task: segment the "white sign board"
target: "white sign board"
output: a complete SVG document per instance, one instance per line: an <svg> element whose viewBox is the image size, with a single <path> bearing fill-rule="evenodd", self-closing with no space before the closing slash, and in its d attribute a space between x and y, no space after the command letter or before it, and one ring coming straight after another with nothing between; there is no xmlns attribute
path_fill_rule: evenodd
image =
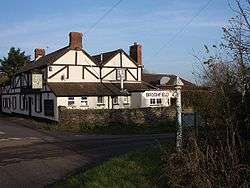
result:
<svg viewBox="0 0 250 188"><path fill-rule="evenodd" d="M32 74L32 89L42 89L43 85L43 75L41 74Z"/></svg>
<svg viewBox="0 0 250 188"><path fill-rule="evenodd" d="M162 98L169 97L169 95L170 95L168 91L145 91L143 94L144 97L147 98Z"/></svg>
<svg viewBox="0 0 250 188"><path fill-rule="evenodd" d="M120 68L118 69L117 70L117 79L120 80L125 80L125 69Z"/></svg>

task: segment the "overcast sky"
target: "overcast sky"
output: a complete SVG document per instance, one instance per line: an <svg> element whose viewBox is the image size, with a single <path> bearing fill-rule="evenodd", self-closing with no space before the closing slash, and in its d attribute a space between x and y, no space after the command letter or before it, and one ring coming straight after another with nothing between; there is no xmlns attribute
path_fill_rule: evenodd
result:
<svg viewBox="0 0 250 188"><path fill-rule="evenodd" d="M84 48L90 55L121 48L128 52L128 47L136 41L143 45L143 62L147 70L157 73L161 73L176 74L188 79L192 80L193 65L195 65L194 51L199 54L202 49L204 44L210 45L219 43L222 35L222 27L226 25L228 20L233 14L227 5L226 0L212 0L204 10L201 9L207 4L208 0L124 0L116 7L89 32L84 35ZM11 46L18 47L25 51L33 57L34 48L45 48L47 53L51 52L67 45L68 43L68 33L71 31L79 31L84 33L108 10L119 0L70 0L27 0L23 1L17 0L9 0L7 1L0 1L0 57L6 56L8 51ZM199 12L201 13L194 18Z"/></svg>

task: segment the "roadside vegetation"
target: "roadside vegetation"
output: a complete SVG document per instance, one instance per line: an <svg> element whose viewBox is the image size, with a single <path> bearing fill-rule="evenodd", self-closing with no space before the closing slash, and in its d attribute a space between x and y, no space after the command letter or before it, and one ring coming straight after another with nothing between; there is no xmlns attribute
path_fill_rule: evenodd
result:
<svg viewBox="0 0 250 188"><path fill-rule="evenodd" d="M119 187L126 188L141 188L139 187L147 188L158 187L162 183L159 178L161 173L161 155L163 151L160 145L156 147L149 147L140 151L131 152L125 155L118 157L116 157L108 161L97 167L91 169L85 172L83 171L73 176L69 177L65 180L61 182L55 184L50 187L57 188L61 188L65 187L72 188L80 187L89 188L98 188L102 187L115 188ZM173 149L173 145L165 145L164 148L164 152L169 151L169 152Z"/></svg>
<svg viewBox="0 0 250 188"><path fill-rule="evenodd" d="M194 108L198 112L202 115L203 122L200 133L196 135L186 131L183 140L183 147L181 152L167 153L162 155L163 161L162 165L163 173L160 179L165 179L171 187L250 187L250 147L249 149L250 137L249 133L250 127L250 46L249 40L250 34L250 0L236 0L234 1L228 1L230 8L235 12L236 16L229 21L229 25L223 29L223 42L219 45L205 46L205 52L203 57L196 56L200 66L197 72L197 79L201 85L207 88L207 92L193 92L190 103Z"/></svg>

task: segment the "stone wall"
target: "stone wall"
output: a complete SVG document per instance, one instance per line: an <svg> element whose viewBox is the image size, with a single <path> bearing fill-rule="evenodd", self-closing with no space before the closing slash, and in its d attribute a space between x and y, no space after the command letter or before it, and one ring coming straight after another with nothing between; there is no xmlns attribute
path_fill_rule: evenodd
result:
<svg viewBox="0 0 250 188"><path fill-rule="evenodd" d="M175 119L176 113L175 109L173 107L153 108L128 109L109 109L91 110L67 109L64 107L59 107L59 123L72 125L73 124L113 124L136 125L152 125L158 122L167 121L172 121Z"/></svg>

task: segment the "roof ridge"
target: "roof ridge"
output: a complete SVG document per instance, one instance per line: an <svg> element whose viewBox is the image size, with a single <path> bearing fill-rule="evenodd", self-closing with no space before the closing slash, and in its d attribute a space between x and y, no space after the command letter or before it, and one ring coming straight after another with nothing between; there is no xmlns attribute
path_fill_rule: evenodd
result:
<svg viewBox="0 0 250 188"><path fill-rule="evenodd" d="M119 48L119 49L114 50L100 53L92 55L90 56L94 57L92 56L97 56L108 53L112 53L117 52L121 50L123 50Z"/></svg>

